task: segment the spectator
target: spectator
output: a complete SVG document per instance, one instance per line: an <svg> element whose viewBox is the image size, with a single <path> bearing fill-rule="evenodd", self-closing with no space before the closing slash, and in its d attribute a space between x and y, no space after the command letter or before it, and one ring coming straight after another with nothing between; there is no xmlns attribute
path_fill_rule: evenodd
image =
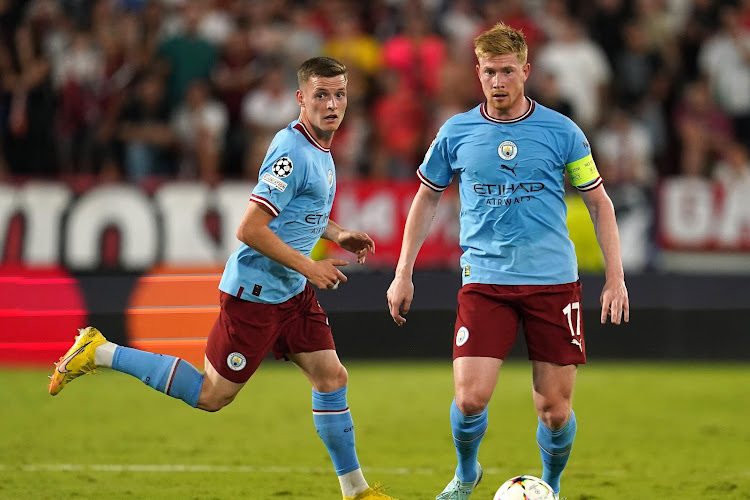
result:
<svg viewBox="0 0 750 500"><path fill-rule="evenodd" d="M539 51L536 62L540 70L555 77L560 87L561 95L573 105L573 118L585 132L590 131L596 126L600 117L601 108L608 94L608 87L611 80L611 70L604 53L599 47L586 37L581 25L569 17L563 23L560 38L551 40Z"/></svg>
<svg viewBox="0 0 750 500"><path fill-rule="evenodd" d="M429 110L428 123L429 128L425 133L422 140L426 142L422 146L425 151L429 144L445 121L455 114L464 112L477 105L481 98L481 87L477 80L474 67L476 59L471 63L464 60L457 60L450 58L445 63L439 78L440 82L440 91L436 100L436 105L433 109Z"/></svg>
<svg viewBox="0 0 750 500"><path fill-rule="evenodd" d="M440 85L439 79L434 77L439 74L446 58L446 46L444 40L430 29L429 21L424 12L410 10L405 20L405 26L403 32L389 39L384 43L383 50L384 63L387 68L396 72L407 90L422 99L436 97L439 91Z"/></svg>
<svg viewBox="0 0 750 500"><path fill-rule="evenodd" d="M750 29L750 0L740 0L739 7L739 14L742 24L746 29Z"/></svg>
<svg viewBox="0 0 750 500"><path fill-rule="evenodd" d="M52 84L50 65L41 50L41 38L38 28L27 23L17 28L9 49L4 50L4 56L0 61L4 96L9 104L7 122L3 137L3 149L10 173L18 175L53 175L57 173L57 158L55 154L54 126L55 96Z"/></svg>
<svg viewBox="0 0 750 500"><path fill-rule="evenodd" d="M335 135L331 149L335 161L337 179L355 178L367 173L370 168L370 159L373 153L372 136L372 117L369 111L367 90L365 81L365 77L360 70L355 67L348 71L346 119L342 123Z"/></svg>
<svg viewBox="0 0 750 500"><path fill-rule="evenodd" d="M380 69L382 64L381 49L380 44L373 36L363 32L360 22L355 13L345 9L339 13L333 26L333 32L326 42L323 48L325 54L345 63L349 69L356 69L371 79Z"/></svg>
<svg viewBox="0 0 750 500"><path fill-rule="evenodd" d="M178 175L183 178L201 180L208 183L215 183L221 177L219 168L224 146L224 140L228 123L228 113L223 104L211 97L210 89L207 82L200 80L195 80L188 87L184 101L174 114L172 126L177 136L181 154Z"/></svg>
<svg viewBox="0 0 750 500"><path fill-rule="evenodd" d="M539 103L568 117L572 117L573 109L569 101L561 95L560 89L555 75L548 73L542 73L534 82L535 84L531 94Z"/></svg>
<svg viewBox="0 0 750 500"><path fill-rule="evenodd" d="M672 68L679 64L679 50L677 46L677 37L681 27L679 15L669 11L668 0L639 0L635 3L636 7L635 18L642 29L651 47L659 51L665 63Z"/></svg>
<svg viewBox="0 0 750 500"><path fill-rule="evenodd" d="M284 67L277 64L270 64L261 79L261 86L249 92L244 98L242 105L242 117L245 133L249 138L250 144L248 155L245 159L244 174L248 178L257 179L257 170L276 131L287 126L291 121L298 117L300 109L296 99L294 90L288 82Z"/></svg>
<svg viewBox="0 0 750 500"><path fill-rule="evenodd" d="M630 103L637 102L645 96L656 73L661 70L664 64L660 54L651 44L643 27L638 22L632 21L625 24L622 29L625 43L621 52L615 56L614 73L614 84L619 103L624 106Z"/></svg>
<svg viewBox="0 0 750 500"><path fill-rule="evenodd" d="M564 20L571 16L570 14L566 0L546 0L542 8L536 17L538 21L540 28L543 32L546 39L559 39L565 24Z"/></svg>
<svg viewBox="0 0 750 500"><path fill-rule="evenodd" d="M674 98L673 94L672 81L669 74L665 71L659 71L652 79L644 97L632 105L628 104L628 108L633 117L643 126L652 143L654 163L660 173L666 173L666 169L673 166L666 164L674 159L668 157L669 148L673 145L674 135L668 124L669 110L673 104Z"/></svg>
<svg viewBox="0 0 750 500"><path fill-rule="evenodd" d="M721 109L731 117L737 137L746 147L750 147L750 31L741 24L737 9L733 7L725 7L721 12L721 29L702 46L699 55L700 68L707 77L711 91Z"/></svg>
<svg viewBox="0 0 750 500"><path fill-rule="evenodd" d="M173 152L175 137L169 124L169 112L166 103L163 79L155 72L146 75L137 83L134 95L124 107L120 117L117 136L123 145L123 160L126 179L139 183L152 176L171 176L175 174Z"/></svg>
<svg viewBox="0 0 750 500"><path fill-rule="evenodd" d="M381 74L381 84L384 90L373 105L372 114L376 146L374 149L373 168L372 172L375 177L411 178L414 174L414 168L424 151L426 116L417 94L401 74L395 71L391 71Z"/></svg>
<svg viewBox="0 0 750 500"><path fill-rule="evenodd" d="M687 80L694 80L700 76L698 56L702 46L709 37L717 30L719 23L719 5L717 0L692 0L692 9L685 24L683 32L680 38L680 48L683 71L683 78Z"/></svg>
<svg viewBox="0 0 750 500"><path fill-rule="evenodd" d="M646 129L632 118L624 108L614 108L607 111L607 120L594 138L597 164L603 179L607 182L608 188L624 184L632 184L639 187L645 188L652 185L655 180L655 170L653 164L653 145Z"/></svg>
<svg viewBox="0 0 750 500"><path fill-rule="evenodd" d="M237 30L228 36L222 51L222 56L212 76L212 82L221 101L227 110L229 122L226 140L226 153L223 159L221 171L236 177L241 173L243 160L247 146L247 134L243 127L242 112L242 105L244 97L259 81L260 71L258 63L250 49L245 31Z"/></svg>
<svg viewBox="0 0 750 500"><path fill-rule="evenodd" d="M250 48L245 32L237 30L228 36L222 51L222 56L215 69L212 76L212 82L221 100L229 112L230 125L235 126L241 124L242 108L242 102L245 96L260 79L260 68Z"/></svg>
<svg viewBox="0 0 750 500"><path fill-rule="evenodd" d="M165 41L159 49L159 56L167 63L169 75L167 97L168 102L171 108L183 100L186 88L195 80L209 80L218 56L214 45L201 37L198 30L203 16L203 12L199 1L194 0L185 3L182 9L182 16L185 32L172 37Z"/></svg>
<svg viewBox="0 0 750 500"><path fill-rule="evenodd" d="M502 21L507 25L522 31L528 47L529 58L533 59L537 51L544 41L544 32L534 19L527 14L523 0L488 0L483 5L483 17L485 22L478 32L481 32L492 27L498 22Z"/></svg>
<svg viewBox="0 0 750 500"><path fill-rule="evenodd" d="M55 69L55 80L61 96L58 114L58 141L62 171L67 173L91 171L91 151L96 127L99 121L98 91L104 75L104 58L94 43L90 33L79 31L73 37L72 43L63 54Z"/></svg>
<svg viewBox="0 0 750 500"><path fill-rule="evenodd" d="M99 41L105 53L109 53L108 60L108 66L117 65L118 55L122 60L122 65L135 73L146 71L154 62L160 45L166 36L164 32L164 9L161 3L153 0L147 2L141 11L122 15L108 29L98 32Z"/></svg>
<svg viewBox="0 0 750 500"><path fill-rule="evenodd" d="M741 143L735 141L730 144L722 158L715 165L712 173L712 177L727 187L741 183L750 186L750 158L748 154L748 149Z"/></svg>
<svg viewBox="0 0 750 500"><path fill-rule="evenodd" d="M474 63L475 59L473 48L473 39L480 31L480 25L481 19L474 10L471 0L457 0L452 2L448 2L447 9L440 17L440 27L442 32L446 34L448 49L451 53L451 58L458 61Z"/></svg>
<svg viewBox="0 0 750 500"><path fill-rule="evenodd" d="M608 118L603 127L594 137L594 147L598 169L607 186L607 191L618 215L618 223L622 251L623 267L628 270L642 270L650 264L649 259L652 252L649 235L653 221L651 202L651 188L655 180L655 171L652 160L653 146L645 128L632 119L623 108L613 108L606 113Z"/></svg>
<svg viewBox="0 0 750 500"><path fill-rule="evenodd" d="M283 66L271 63L261 78L261 85L256 89L250 91L245 97L242 104L242 120L252 133L264 135L278 130L285 127L292 121L297 118L300 112L300 108L295 97L295 89L288 83L287 75Z"/></svg>
<svg viewBox="0 0 750 500"><path fill-rule="evenodd" d="M255 1L249 3L247 7L248 19L247 32L253 53L260 57L273 57L283 53L285 46L285 41L291 32L290 25L283 13L277 11L280 3L269 1Z"/></svg>
<svg viewBox="0 0 750 500"><path fill-rule="evenodd" d="M236 30L235 24L229 13L222 9L217 8L217 4L216 0L189 0L192 2L200 3L204 13L202 17L198 31L201 37L210 42L216 46L220 46L224 44L228 36Z"/></svg>
<svg viewBox="0 0 750 500"><path fill-rule="evenodd" d="M591 38L600 48L605 54L610 65L614 65L617 55L621 53L624 47L622 27L631 16L630 7L630 3L623 0L595 0L592 12L587 23L589 33Z"/></svg>
<svg viewBox="0 0 750 500"><path fill-rule="evenodd" d="M324 40L322 34L317 30L312 21L312 9L307 5L301 4L297 4L292 7L290 18L290 23L289 30L282 43L283 47L284 58L289 68L297 68L301 63L309 58L320 55L323 51L323 46Z"/></svg>
<svg viewBox="0 0 750 500"><path fill-rule="evenodd" d="M336 165L336 177L338 181L360 177L368 169L372 152L370 142L371 129L370 124L371 117L362 101L355 101L347 105L346 118L342 125L346 123L346 127L340 127L337 131L331 149Z"/></svg>
<svg viewBox="0 0 750 500"><path fill-rule="evenodd" d="M679 135L680 147L680 164L683 175L705 176L711 158L719 156L727 148L733 137L733 132L731 120L720 109L712 99L707 84L702 81L696 81L685 87L682 99L675 112L674 123Z"/></svg>

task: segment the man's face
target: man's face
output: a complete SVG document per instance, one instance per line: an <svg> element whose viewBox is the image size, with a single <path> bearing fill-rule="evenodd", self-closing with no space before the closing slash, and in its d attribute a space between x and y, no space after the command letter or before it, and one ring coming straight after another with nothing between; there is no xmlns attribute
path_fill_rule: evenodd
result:
<svg viewBox="0 0 750 500"><path fill-rule="evenodd" d="M518 105L519 99L523 97L524 89L524 84L528 77L530 65L520 63L515 54L505 54L480 59L476 68L488 106L488 112L492 107L502 115L511 112L514 105Z"/></svg>
<svg viewBox="0 0 750 500"><path fill-rule="evenodd" d="M297 91L297 100L302 108L302 114L306 116L312 126L324 134L336 132L342 121L347 107L347 94L346 90L347 80L345 74L333 77L320 77L314 76L302 85L301 89Z"/></svg>

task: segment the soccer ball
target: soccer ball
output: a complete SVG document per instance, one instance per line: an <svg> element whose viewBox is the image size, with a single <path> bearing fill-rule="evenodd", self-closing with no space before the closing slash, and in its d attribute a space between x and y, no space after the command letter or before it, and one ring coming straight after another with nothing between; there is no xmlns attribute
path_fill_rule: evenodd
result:
<svg viewBox="0 0 750 500"><path fill-rule="evenodd" d="M510 479L500 486L495 495L493 500L554 500L554 493L552 488L543 480L533 476L527 475L521 475Z"/></svg>

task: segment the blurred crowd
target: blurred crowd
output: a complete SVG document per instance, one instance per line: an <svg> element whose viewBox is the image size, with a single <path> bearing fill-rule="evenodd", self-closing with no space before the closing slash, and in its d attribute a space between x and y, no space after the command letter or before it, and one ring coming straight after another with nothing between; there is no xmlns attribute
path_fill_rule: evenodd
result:
<svg viewBox="0 0 750 500"><path fill-rule="evenodd" d="M620 211L645 203L657 178L670 175L700 176L730 183L750 176L750 0L304 0L0 0L0 177L88 175L108 180L140 182L153 177L203 180L254 179L273 134L299 115L295 97L297 64L310 56L329 55L344 61L349 69L349 108L332 148L340 178L410 178L437 130L450 115L469 109L483 100L476 76L472 40L478 33L500 21L523 30L529 44L532 69L526 92L534 99L573 118L588 133L598 166Z"/></svg>

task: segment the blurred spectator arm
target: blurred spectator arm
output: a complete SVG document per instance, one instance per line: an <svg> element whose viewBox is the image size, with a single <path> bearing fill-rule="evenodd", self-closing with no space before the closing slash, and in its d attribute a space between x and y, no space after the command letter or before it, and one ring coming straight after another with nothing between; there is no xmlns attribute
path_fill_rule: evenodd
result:
<svg viewBox="0 0 750 500"><path fill-rule="evenodd" d="M16 48L20 71L15 88L16 92L24 92L34 88L41 84L48 77L50 70L50 66L49 62L35 53L31 31L29 27L20 27L16 33Z"/></svg>
<svg viewBox="0 0 750 500"><path fill-rule="evenodd" d="M733 38L734 43L739 54L744 62L745 66L750 67L750 43L747 38L738 35Z"/></svg>
<svg viewBox="0 0 750 500"><path fill-rule="evenodd" d="M17 72L14 70L10 54L8 48L5 44L0 44L0 88L7 92L12 92L16 87L18 76Z"/></svg>
<svg viewBox="0 0 750 500"><path fill-rule="evenodd" d="M175 137L173 132L169 125L161 123L145 123L123 122L120 124L118 136L124 142L138 142L150 144L166 148L171 147L175 141Z"/></svg>
<svg viewBox="0 0 750 500"><path fill-rule="evenodd" d="M211 80L216 90L221 94L241 90L245 91L250 88L256 83L257 79L256 73L250 65L234 71L226 67L221 67L213 73Z"/></svg>

